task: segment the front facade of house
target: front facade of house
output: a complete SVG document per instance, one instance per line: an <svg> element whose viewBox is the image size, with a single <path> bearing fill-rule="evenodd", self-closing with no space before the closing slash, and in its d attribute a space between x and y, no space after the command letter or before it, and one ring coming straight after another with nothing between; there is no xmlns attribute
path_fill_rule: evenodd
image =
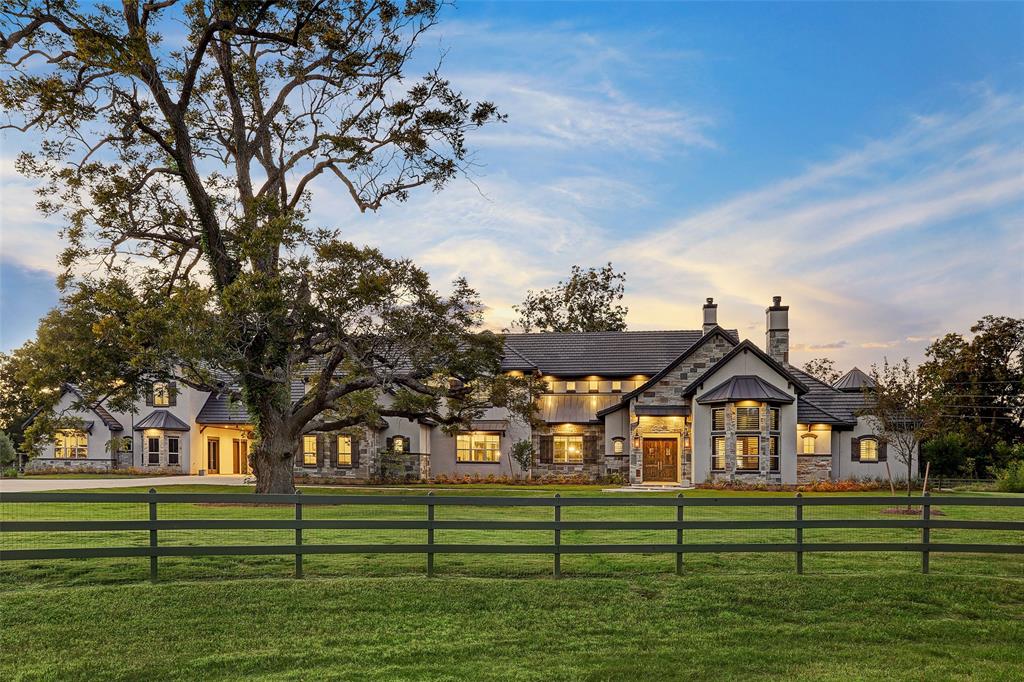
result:
<svg viewBox="0 0 1024 682"><path fill-rule="evenodd" d="M411 479L520 476L525 474L510 456L513 443L530 440L534 450L533 477L569 475L641 485L690 485L721 480L785 485L827 479L899 477L907 467L887 462L887 446L873 431L870 418L858 416L869 398L870 378L856 368L831 387L789 364L788 309L777 296L767 309L764 349L717 324L717 305L709 298L703 307L703 329L684 331L507 334L502 371L541 377L547 387L538 402L539 427L518 423L504 409L492 408L455 436L430 423L390 417L371 427L305 435L296 446L295 471L356 481L385 476ZM150 467L206 475L248 473L252 426L244 407L223 396L171 385L155 387L151 397L132 414L113 413L101 406L85 411L70 410L77 397L70 388L58 406L80 420L83 428L59 434L52 448L31 461L34 467ZM298 379L292 385L293 399L301 397L306 385Z"/></svg>

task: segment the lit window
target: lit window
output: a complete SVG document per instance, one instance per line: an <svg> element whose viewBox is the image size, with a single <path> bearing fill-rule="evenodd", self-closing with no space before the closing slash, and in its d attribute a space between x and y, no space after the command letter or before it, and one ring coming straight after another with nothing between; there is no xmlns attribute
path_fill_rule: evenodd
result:
<svg viewBox="0 0 1024 682"><path fill-rule="evenodd" d="M771 436L769 440L770 446L769 459L770 457L770 471L775 472L780 471L779 444L779 436Z"/></svg>
<svg viewBox="0 0 1024 682"><path fill-rule="evenodd" d="M624 441L621 439L617 439L613 441L613 450L614 454L622 454L624 451Z"/></svg>
<svg viewBox="0 0 1024 682"><path fill-rule="evenodd" d="M760 429L759 418L759 408L755 407L740 407L736 409L737 425L737 430L751 430L756 431Z"/></svg>
<svg viewBox="0 0 1024 682"><path fill-rule="evenodd" d="M472 432L457 435L457 462L500 462L500 435L491 433Z"/></svg>
<svg viewBox="0 0 1024 682"><path fill-rule="evenodd" d="M55 434L54 447L54 457L60 459L80 459L88 457L88 436L84 431L72 430L64 430Z"/></svg>
<svg viewBox="0 0 1024 682"><path fill-rule="evenodd" d="M576 390L576 382L574 381L567 381L566 384L566 392L575 392Z"/></svg>
<svg viewBox="0 0 1024 682"><path fill-rule="evenodd" d="M816 436L809 434L802 435L802 454L815 454L815 448Z"/></svg>
<svg viewBox="0 0 1024 682"><path fill-rule="evenodd" d="M596 393L600 391L599 381L595 380L586 382L588 383L588 392L592 393Z"/></svg>
<svg viewBox="0 0 1024 682"><path fill-rule="evenodd" d="M867 438L860 441L860 461L865 462L878 462L878 440L871 438Z"/></svg>
<svg viewBox="0 0 1024 682"><path fill-rule="evenodd" d="M582 436L554 436L554 463L583 463L583 440Z"/></svg>
<svg viewBox="0 0 1024 682"><path fill-rule="evenodd" d="M724 408L717 408L712 410L712 429L716 431L723 431L725 428L725 412Z"/></svg>
<svg viewBox="0 0 1024 682"><path fill-rule="evenodd" d="M770 430L775 431L779 431L780 417L780 410L777 408L770 408Z"/></svg>
<svg viewBox="0 0 1024 682"><path fill-rule="evenodd" d="M725 445L726 441L724 436L716 436L712 438L712 469L721 471L726 469L726 449Z"/></svg>
<svg viewBox="0 0 1024 682"><path fill-rule="evenodd" d="M736 452L737 470L754 471L759 470L759 457L758 436L738 436L736 439Z"/></svg>
<svg viewBox="0 0 1024 682"><path fill-rule="evenodd" d="M315 466L317 463L317 440L316 436L303 436L303 464L309 466Z"/></svg>
<svg viewBox="0 0 1024 682"><path fill-rule="evenodd" d="M622 382L617 380L611 382L611 392L621 392L622 388Z"/></svg>
<svg viewBox="0 0 1024 682"><path fill-rule="evenodd" d="M404 437L400 436L395 436L392 440L392 448L393 452L401 453L405 451L405 441Z"/></svg>
<svg viewBox="0 0 1024 682"><path fill-rule="evenodd" d="M151 465L159 465L160 461L160 441L159 437L149 437L147 440L147 462Z"/></svg>
<svg viewBox="0 0 1024 682"><path fill-rule="evenodd" d="M153 387L153 405L159 407L166 407L170 405L170 393L167 384L163 383L156 383Z"/></svg>
<svg viewBox="0 0 1024 682"><path fill-rule="evenodd" d="M352 466L352 437L347 435L339 435L337 442L337 466Z"/></svg>
<svg viewBox="0 0 1024 682"><path fill-rule="evenodd" d="M180 441L178 437L167 437L168 465L179 465Z"/></svg>

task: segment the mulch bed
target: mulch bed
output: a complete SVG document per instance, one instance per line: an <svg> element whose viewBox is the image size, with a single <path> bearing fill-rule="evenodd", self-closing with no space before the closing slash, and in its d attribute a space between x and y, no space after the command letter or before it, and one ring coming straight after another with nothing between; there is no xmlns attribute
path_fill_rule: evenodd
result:
<svg viewBox="0 0 1024 682"><path fill-rule="evenodd" d="M923 512L921 507L913 507L900 506L883 509L879 512L885 514L909 516L921 516ZM931 516L943 516L946 514L936 507L931 507L930 512Z"/></svg>

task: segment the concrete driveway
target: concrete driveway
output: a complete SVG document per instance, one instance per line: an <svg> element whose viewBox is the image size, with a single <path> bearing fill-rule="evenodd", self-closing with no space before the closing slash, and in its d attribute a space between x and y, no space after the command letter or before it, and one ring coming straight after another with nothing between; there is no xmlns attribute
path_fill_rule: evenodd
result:
<svg viewBox="0 0 1024 682"><path fill-rule="evenodd" d="M27 492L105 488L148 487L175 485L243 485L244 476L221 475L207 476L170 476L135 478L48 479L35 477L11 479L0 479L0 494L7 492Z"/></svg>

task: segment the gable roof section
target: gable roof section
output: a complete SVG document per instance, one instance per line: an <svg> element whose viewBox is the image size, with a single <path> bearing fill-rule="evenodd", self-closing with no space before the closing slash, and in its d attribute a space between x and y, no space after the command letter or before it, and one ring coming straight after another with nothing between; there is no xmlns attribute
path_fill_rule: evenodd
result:
<svg viewBox="0 0 1024 682"><path fill-rule="evenodd" d="M735 375L697 398L697 402L701 404L724 402L735 402L745 400L754 400L759 402L778 403L784 403L788 404L794 402L794 397L759 377L752 375Z"/></svg>
<svg viewBox="0 0 1024 682"><path fill-rule="evenodd" d="M88 405L89 409L95 413L109 430L114 431L123 431L123 427L119 421L105 408L99 403L92 405ZM74 386L66 385L65 389L75 394L78 398L84 402L84 398L78 390Z"/></svg>
<svg viewBox="0 0 1024 682"><path fill-rule="evenodd" d="M134 430L159 429L173 431L190 431L190 426L178 418L167 410L158 408L142 419L135 425Z"/></svg>
<svg viewBox="0 0 1024 682"><path fill-rule="evenodd" d="M544 373L567 376L585 376L589 375L618 376L650 375L659 372L672 363L677 362L679 356L700 342L706 335L700 330L677 330L673 331L657 331L505 334L505 355L500 366L503 371L519 370L530 371L538 369ZM736 343L739 338L735 329L727 331L716 328Z"/></svg>
<svg viewBox="0 0 1024 682"><path fill-rule="evenodd" d="M209 396L196 417L195 421L199 424L249 424L253 422L243 402L238 400L232 401L229 395L222 393L214 393ZM305 382L301 380L292 380L290 384L290 392L292 403L302 398L305 393Z"/></svg>
<svg viewBox="0 0 1024 682"><path fill-rule="evenodd" d="M840 391L847 392L862 392L865 388L870 389L876 388L876 383L871 377L855 366L854 368L834 383L832 387Z"/></svg>
<svg viewBox="0 0 1024 682"><path fill-rule="evenodd" d="M691 383L689 387L683 392L683 397L691 397L698 391L702 384L716 373L723 366L742 352L751 352L787 381L793 384L798 394L807 393L809 389L801 380L797 378L790 368L784 366L773 359L749 340L745 340L733 348L730 352L712 366L703 374Z"/></svg>

